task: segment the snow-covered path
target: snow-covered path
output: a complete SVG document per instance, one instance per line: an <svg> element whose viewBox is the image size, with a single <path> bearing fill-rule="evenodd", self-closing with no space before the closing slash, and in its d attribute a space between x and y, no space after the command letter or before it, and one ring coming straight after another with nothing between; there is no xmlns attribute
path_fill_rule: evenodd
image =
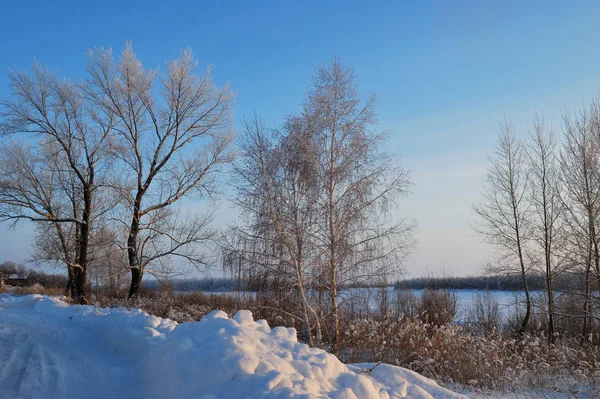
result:
<svg viewBox="0 0 600 399"><path fill-rule="evenodd" d="M23 301L0 301L0 398L58 398L69 397L108 398L131 397L131 387L139 384L136 380L137 367L124 356L115 353L107 355L104 342L97 332L77 325L65 326L63 321L33 311L37 300L31 299Z"/></svg>
<svg viewBox="0 0 600 399"><path fill-rule="evenodd" d="M0 294L0 398L126 398L279 399L390 399L395 398L454 399L463 397L439 386L435 382L409 370L382 364L367 375L362 370L373 367L369 364L347 367L331 354L298 342L294 328L270 328L264 320L254 321L249 311L240 311L231 319L222 311L214 311L198 322L179 324L171 320L154 317L139 310L117 309L101 309L90 306L70 306L58 299L36 295L22 297Z"/></svg>

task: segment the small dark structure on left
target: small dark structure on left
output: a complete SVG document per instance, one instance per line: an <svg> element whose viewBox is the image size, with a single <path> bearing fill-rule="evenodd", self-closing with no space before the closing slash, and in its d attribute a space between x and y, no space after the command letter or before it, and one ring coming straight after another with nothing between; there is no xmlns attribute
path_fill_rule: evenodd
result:
<svg viewBox="0 0 600 399"><path fill-rule="evenodd" d="M28 279L26 276L22 276L14 274L3 277L0 273L0 287L8 286L19 287L23 287L28 286Z"/></svg>

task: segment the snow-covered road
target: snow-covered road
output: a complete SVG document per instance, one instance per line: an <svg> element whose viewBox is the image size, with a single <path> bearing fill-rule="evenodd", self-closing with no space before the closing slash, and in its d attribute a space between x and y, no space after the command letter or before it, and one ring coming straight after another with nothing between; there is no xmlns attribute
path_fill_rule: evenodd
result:
<svg viewBox="0 0 600 399"><path fill-rule="evenodd" d="M158 318L135 309L101 309L90 306L70 306L58 299L36 295L22 297L0 294L0 398L142 398L257 399L261 398L344 399L389 399L393 398L454 399L463 397L439 386L435 382L409 370L382 364L367 375L362 370L372 368L369 364L347 367L331 354L298 342L294 328L270 328L264 320L254 321L249 311L241 311L232 318L220 311L213 312L198 322L179 324L171 320Z"/></svg>
<svg viewBox="0 0 600 399"><path fill-rule="evenodd" d="M106 353L106 346L96 331L76 325L65 326L65 322L34 311L34 306L38 301L34 299L20 301L7 299L0 301L0 398L50 398L83 397L87 398L130 397L132 386L140 385L136 380L137 366L118 353Z"/></svg>

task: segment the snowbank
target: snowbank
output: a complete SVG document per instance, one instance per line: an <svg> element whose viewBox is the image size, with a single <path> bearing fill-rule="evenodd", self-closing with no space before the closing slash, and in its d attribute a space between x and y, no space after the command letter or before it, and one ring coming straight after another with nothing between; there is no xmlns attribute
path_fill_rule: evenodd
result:
<svg viewBox="0 0 600 399"><path fill-rule="evenodd" d="M1 295L0 300L0 322L3 307L18 307L33 301L32 311L56 320L62 320L68 329L70 325L95 330L100 345L105 345L107 353L115 352L137 361L133 373L139 373L139 397L168 398L235 399L246 398L327 398L342 399L393 398L458 398L463 397L439 386L433 381L405 369L382 364L368 374L362 372L374 365L344 365L333 355L297 342L295 329L282 327L270 328L264 320L254 321L250 311L240 311L231 319L222 311L214 311L198 322L179 324L171 320L154 317L138 310L116 309L101 309L89 306L69 306L59 300L35 295L18 298Z"/></svg>

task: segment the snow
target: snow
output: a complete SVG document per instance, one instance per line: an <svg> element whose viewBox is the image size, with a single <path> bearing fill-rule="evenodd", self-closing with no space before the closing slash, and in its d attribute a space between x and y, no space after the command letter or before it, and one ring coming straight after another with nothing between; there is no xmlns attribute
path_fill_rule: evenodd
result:
<svg viewBox="0 0 600 399"><path fill-rule="evenodd" d="M465 397L440 387L433 381L408 370L388 365L344 365L333 355L298 342L294 328L270 328L264 320L254 321L250 311L240 311L232 318L222 311L214 311L198 322L178 324L171 320L154 317L139 310L97 308L90 306L70 306L58 299L35 295L20 297L0 294L0 398L55 398L83 394L87 398L102 398L109 397L233 399L248 398L325 398L350 399L385 398L458 398Z"/></svg>

